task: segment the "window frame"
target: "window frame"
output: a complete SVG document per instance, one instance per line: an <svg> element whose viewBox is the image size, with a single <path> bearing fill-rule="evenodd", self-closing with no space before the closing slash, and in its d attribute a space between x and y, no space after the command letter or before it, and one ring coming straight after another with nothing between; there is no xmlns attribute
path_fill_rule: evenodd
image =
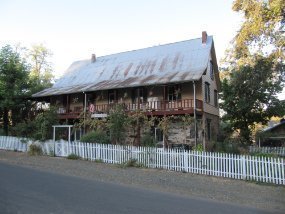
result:
<svg viewBox="0 0 285 214"><path fill-rule="evenodd" d="M214 80L214 71L213 62L214 61L210 60L210 76L211 80Z"/></svg>
<svg viewBox="0 0 285 214"><path fill-rule="evenodd" d="M175 85L169 85L167 88L167 98L169 102L173 102L181 100L182 98L181 87L182 89L181 84L177 84Z"/></svg>
<svg viewBox="0 0 285 214"><path fill-rule="evenodd" d="M210 83L206 82L205 83L205 88L204 86L205 94L204 92L205 97L205 101L206 103L210 103L211 100L210 95Z"/></svg>

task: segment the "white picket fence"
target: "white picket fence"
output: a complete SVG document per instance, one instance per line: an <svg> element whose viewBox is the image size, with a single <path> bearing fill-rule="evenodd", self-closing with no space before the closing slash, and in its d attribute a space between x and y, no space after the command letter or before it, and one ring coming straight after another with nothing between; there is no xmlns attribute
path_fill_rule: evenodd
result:
<svg viewBox="0 0 285 214"><path fill-rule="evenodd" d="M44 150L48 155L49 151L53 154L55 147L55 155L65 157L71 154L75 154L86 160L101 160L102 162L114 164L123 164L133 159L143 166L150 168L160 168L170 170L179 171L216 176L226 177L230 178L272 183L285 185L285 161L281 158L270 158L242 155L238 155L222 153L217 153L190 151L185 151L169 149L163 150L165 149L143 147L97 144L74 142L70 143L48 143L44 144Z"/></svg>
<svg viewBox="0 0 285 214"><path fill-rule="evenodd" d="M7 136L0 136L0 149L16 151L26 152L28 148L28 140L26 138L22 138Z"/></svg>
<svg viewBox="0 0 285 214"><path fill-rule="evenodd" d="M285 162L283 158L273 158L242 155L238 155L222 153L217 153L190 151L185 151L170 149L165 149L142 147L96 144L76 142L66 143L68 142L53 142L49 141L42 144L42 149L45 154L66 157L71 154L75 154L84 159L93 161L98 160L106 163L115 164L124 164L131 160L136 160L137 163L145 167L156 168L200 174L225 177L229 178L271 183L285 185ZM5 141L0 136L0 148L5 149ZM14 143L14 146L19 145L19 147L15 147L7 146L7 148L20 151L19 149L22 145ZM11 142L16 138L12 138L14 139L6 142Z"/></svg>
<svg viewBox="0 0 285 214"><path fill-rule="evenodd" d="M281 156L285 156L285 147L263 147L251 146L250 145L249 150L252 153L256 153L254 152L258 153L271 154L275 154Z"/></svg>

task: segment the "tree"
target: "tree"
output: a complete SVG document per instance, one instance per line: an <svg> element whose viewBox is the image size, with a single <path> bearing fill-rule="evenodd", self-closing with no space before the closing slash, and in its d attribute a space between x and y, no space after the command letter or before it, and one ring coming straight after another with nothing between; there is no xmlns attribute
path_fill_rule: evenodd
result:
<svg viewBox="0 0 285 214"><path fill-rule="evenodd" d="M278 116L284 114L284 103L278 100L276 96L282 89L284 85L284 76L285 72L284 63L285 44L284 33L284 25L285 21L284 12L284 1L280 0L235 0L233 4L233 10L243 14L244 20L239 31L235 37L231 48L227 53L222 69L225 74L222 83L222 89L221 98L223 102L220 107L226 112L224 119L231 122L232 129L238 131L243 139L250 140L251 133L255 123L265 123L269 120L271 116Z"/></svg>
<svg viewBox="0 0 285 214"><path fill-rule="evenodd" d="M32 92L35 93L44 89L52 86L52 82L54 77L52 71L53 71L51 63L50 64L49 59L52 55L51 51L49 50L41 44L36 44L38 45L33 45L29 51L28 49L27 56L29 60L31 68L30 77L33 87Z"/></svg>
<svg viewBox="0 0 285 214"><path fill-rule="evenodd" d="M127 114L125 110L123 105L116 105L110 112L107 121L107 126L109 130L110 134L111 141L115 143L116 144L122 144L126 137L127 131L130 124L130 119Z"/></svg>
<svg viewBox="0 0 285 214"><path fill-rule="evenodd" d="M0 110L3 117L3 125L4 133L8 136L8 128L9 124L14 125L16 114L17 111L19 113L23 103L23 100L27 98L28 90L29 92L29 87L27 81L29 73L27 63L20 57L19 53L14 50L11 46L8 45L1 48L0 53ZM8 118L10 114L10 119Z"/></svg>
<svg viewBox="0 0 285 214"><path fill-rule="evenodd" d="M235 0L233 3L233 10L243 14L244 20L239 31L235 37L231 55L238 64L241 65L249 62L251 56L257 53L264 56L274 55L274 59L277 61L284 60L285 48L285 40L284 35L285 25L284 27L285 19L285 4L284 0Z"/></svg>
<svg viewBox="0 0 285 214"><path fill-rule="evenodd" d="M221 96L222 101L221 106L227 113L224 117L224 119L230 121L233 129L240 131L240 136L249 141L255 123L265 123L273 116L280 116L284 115L284 111L285 105L277 99L276 93L282 90L281 82L281 78L276 79L273 71L274 67L271 59L259 57L259 58L255 60L255 65L245 65L238 68L239 69L230 73L230 78L223 80L222 85L223 92Z"/></svg>
<svg viewBox="0 0 285 214"><path fill-rule="evenodd" d="M35 140L39 140L43 141L48 139L52 139L53 131L52 125L57 124L59 123L57 115L56 110L55 108L51 108L42 111L36 115L36 116L33 120L29 120L18 123L14 128L13 126L13 134L20 137L24 137L31 138Z"/></svg>

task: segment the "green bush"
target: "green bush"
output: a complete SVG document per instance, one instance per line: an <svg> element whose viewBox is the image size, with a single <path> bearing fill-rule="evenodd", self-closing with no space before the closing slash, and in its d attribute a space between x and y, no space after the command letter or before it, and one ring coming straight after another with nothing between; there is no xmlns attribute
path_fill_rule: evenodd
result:
<svg viewBox="0 0 285 214"><path fill-rule="evenodd" d="M121 164L120 167L124 168L129 167L139 167L137 168L142 167L143 167L143 164L137 162L137 160L133 158L132 158L127 161Z"/></svg>
<svg viewBox="0 0 285 214"><path fill-rule="evenodd" d="M73 154L68 155L67 158L68 159L73 160L77 160L81 159L80 156L77 155L72 153Z"/></svg>
<svg viewBox="0 0 285 214"><path fill-rule="evenodd" d="M279 156L280 155L270 153L266 153L256 152L252 152L254 153L250 153L250 155L258 157L271 158L278 158Z"/></svg>
<svg viewBox="0 0 285 214"><path fill-rule="evenodd" d="M49 109L44 111L40 113L38 113L34 120L30 120L16 124L16 125L12 130L12 134L16 136L23 137L31 138L35 140L39 140L43 141L49 139L53 138L52 137L53 132L52 125L57 124L58 122L57 114L55 108L51 108Z"/></svg>
<svg viewBox="0 0 285 214"><path fill-rule="evenodd" d="M141 140L141 144L142 146L151 147L155 147L157 143L157 142L153 136L149 133L147 133L144 135L143 136Z"/></svg>
<svg viewBox="0 0 285 214"><path fill-rule="evenodd" d="M228 142L224 141L222 142L215 142L214 146L213 147L214 152L228 153L239 154L240 154L240 145L238 143L229 141Z"/></svg>
<svg viewBox="0 0 285 214"><path fill-rule="evenodd" d="M197 146L193 148L194 151L203 152L204 150L203 149L203 145L201 144L197 144Z"/></svg>
<svg viewBox="0 0 285 214"><path fill-rule="evenodd" d="M110 143L110 139L103 131L97 130L95 131L93 131L86 134L81 137L80 141L82 142L93 143L97 143L108 144Z"/></svg>
<svg viewBox="0 0 285 214"><path fill-rule="evenodd" d="M32 144L29 146L29 149L28 154L33 156L38 155L42 155L43 153L42 149L40 145Z"/></svg>

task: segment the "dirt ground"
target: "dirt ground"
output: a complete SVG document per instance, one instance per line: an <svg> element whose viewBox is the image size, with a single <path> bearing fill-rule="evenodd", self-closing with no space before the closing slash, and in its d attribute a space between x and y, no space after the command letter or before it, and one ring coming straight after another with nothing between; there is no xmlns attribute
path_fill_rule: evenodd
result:
<svg viewBox="0 0 285 214"><path fill-rule="evenodd" d="M271 185L217 177L200 175L155 169L138 168L130 167L124 168L120 166L108 164L79 160L70 160L63 158L43 156L30 156L25 153L6 151L0 150L0 162L23 166L66 175L75 176L83 178L132 186L149 189L181 195L203 198L251 207L262 209L269 211L281 213L285 213L285 186Z"/></svg>

